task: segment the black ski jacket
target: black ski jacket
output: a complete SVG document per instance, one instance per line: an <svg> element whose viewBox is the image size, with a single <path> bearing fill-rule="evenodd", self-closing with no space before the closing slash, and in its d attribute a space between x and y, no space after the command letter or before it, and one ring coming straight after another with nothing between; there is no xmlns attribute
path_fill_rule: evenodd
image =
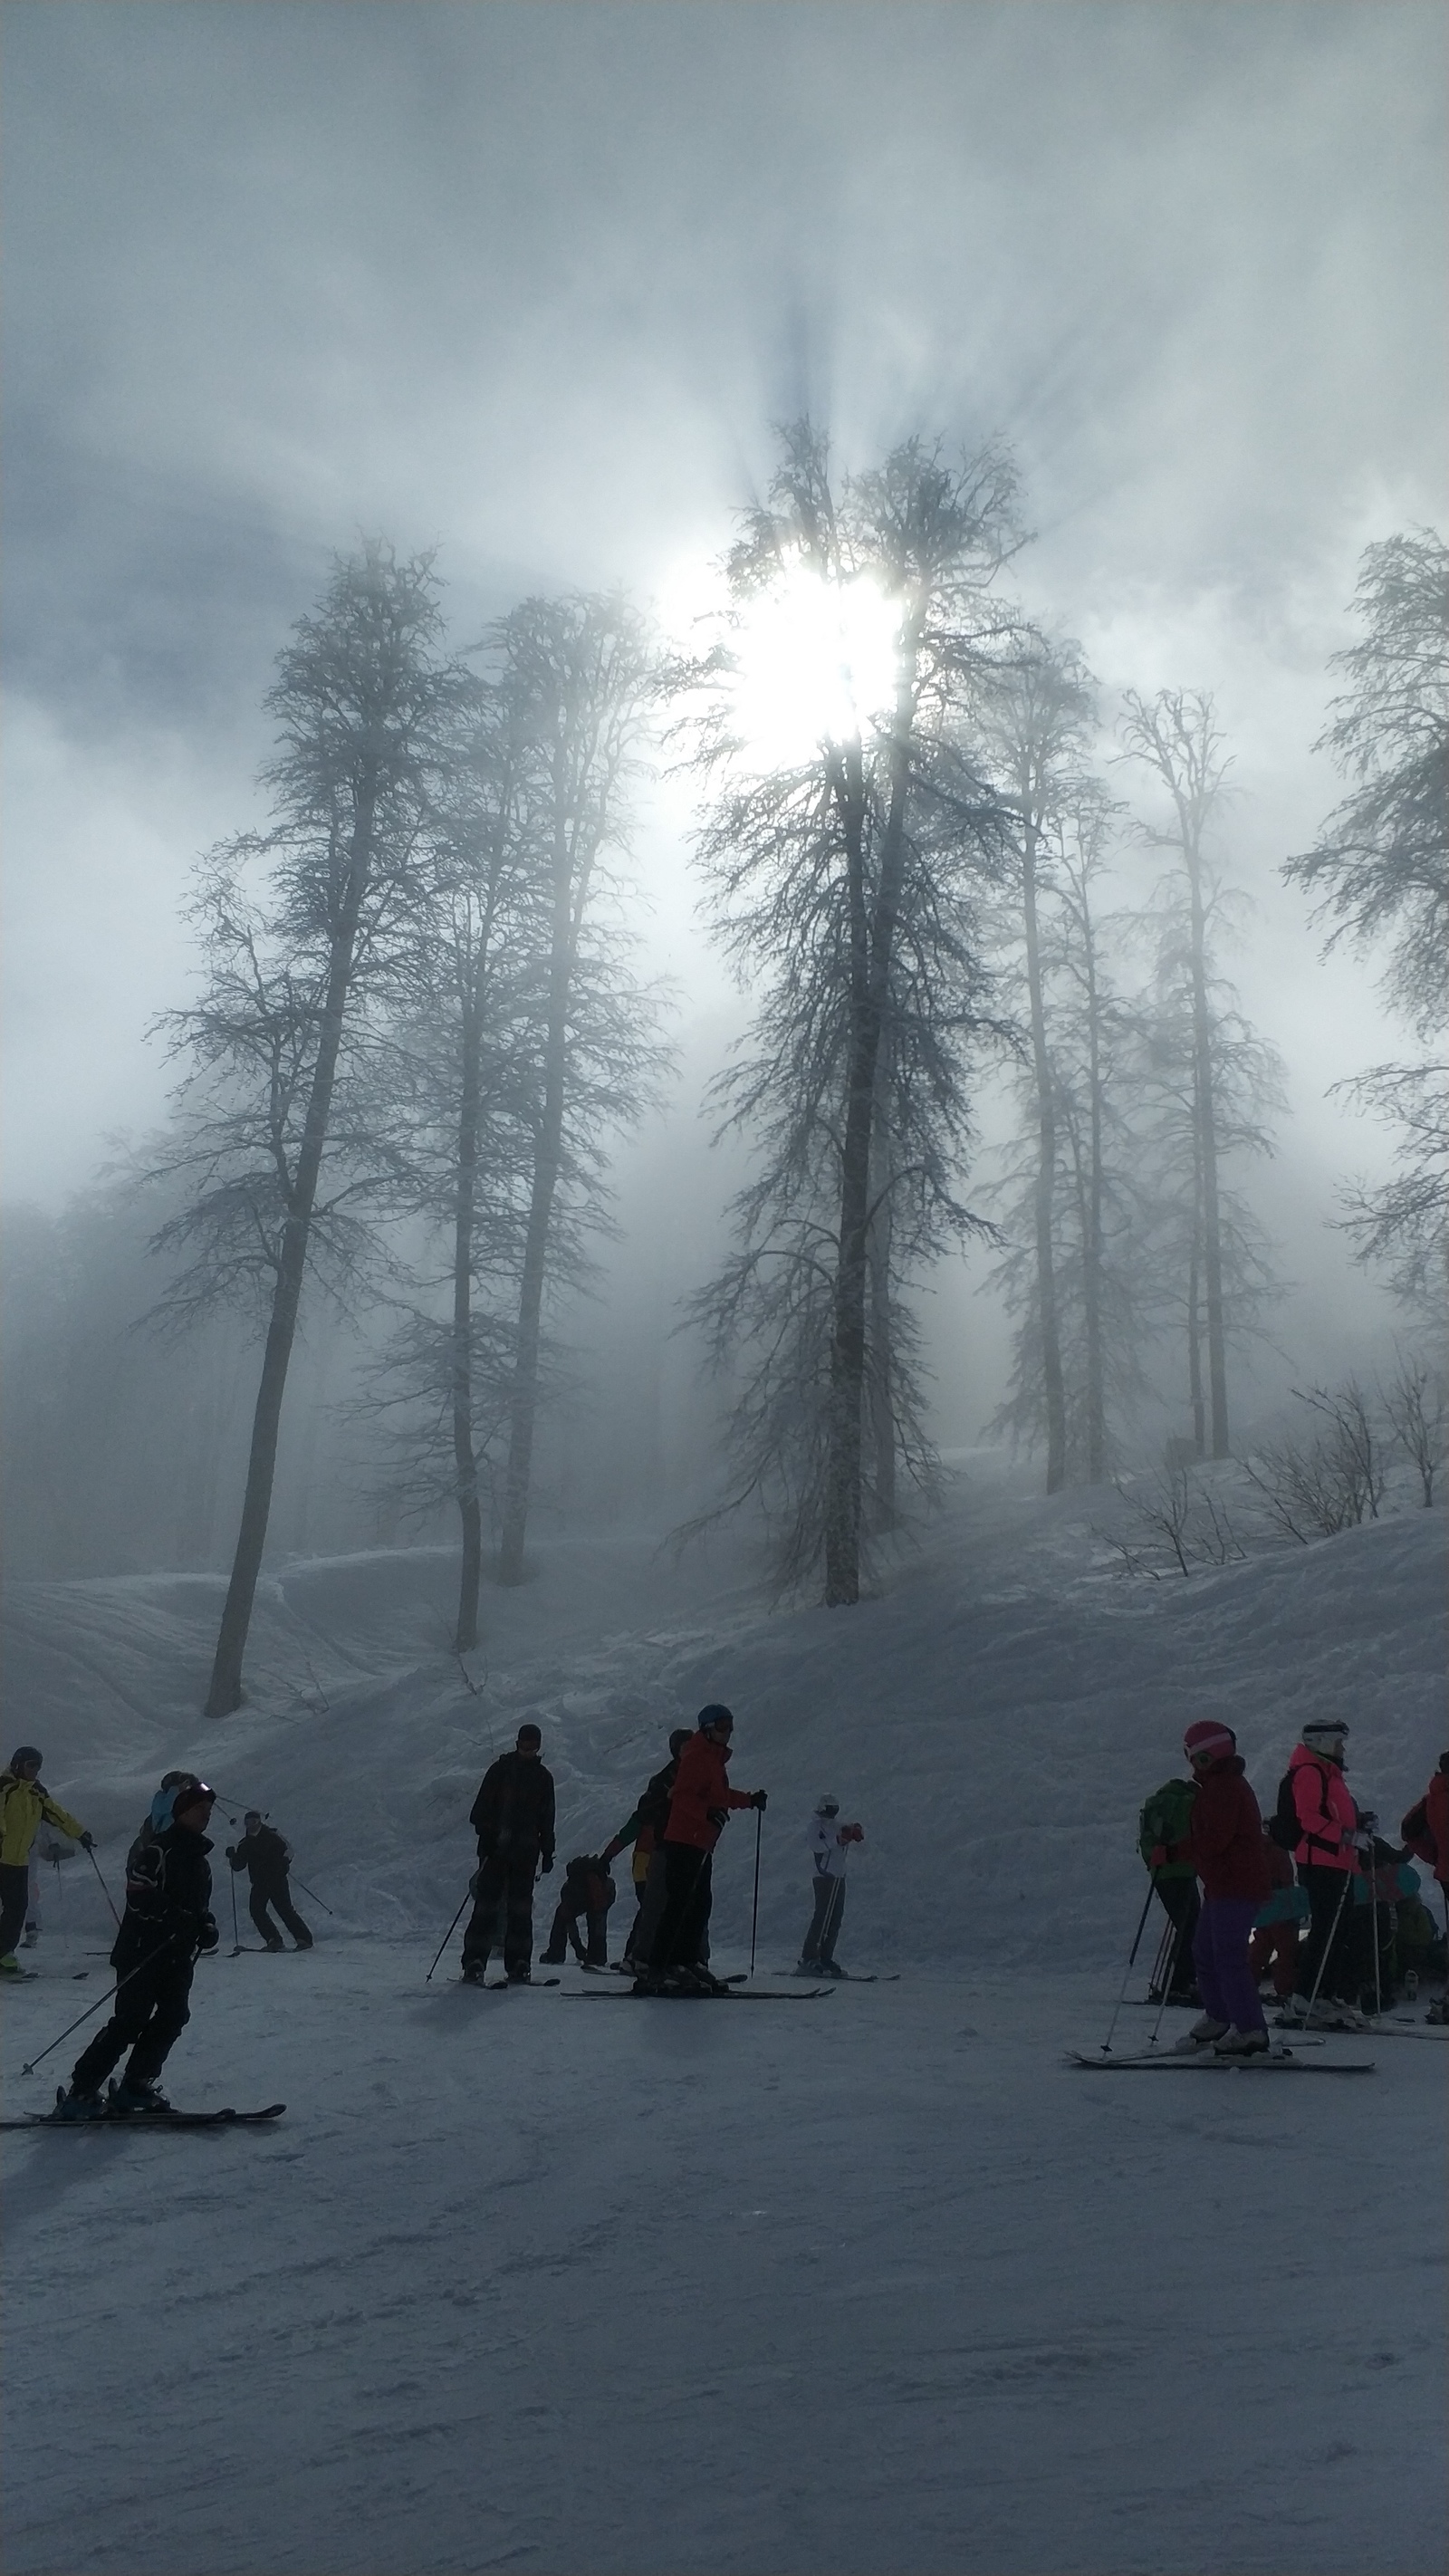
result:
<svg viewBox="0 0 1449 2576"><path fill-rule="evenodd" d="M211 1909L210 1840L175 1824L138 1849L134 1846L128 1871L125 1913L111 1953L111 1965L126 1971L163 1948L172 1960L187 1960L216 1946L217 1932Z"/></svg>
<svg viewBox="0 0 1449 2576"><path fill-rule="evenodd" d="M264 1825L253 1835L244 1835L238 1844L227 1851L232 1871L248 1870L252 1887L284 1888L287 1882L291 1853L285 1839L271 1827Z"/></svg>
<svg viewBox="0 0 1449 2576"><path fill-rule="evenodd" d="M539 1759L512 1752L498 1758L485 1774L469 1818L477 1837L480 1860L491 1857L521 1860L530 1856L552 1865L555 1845L555 1786L552 1775Z"/></svg>

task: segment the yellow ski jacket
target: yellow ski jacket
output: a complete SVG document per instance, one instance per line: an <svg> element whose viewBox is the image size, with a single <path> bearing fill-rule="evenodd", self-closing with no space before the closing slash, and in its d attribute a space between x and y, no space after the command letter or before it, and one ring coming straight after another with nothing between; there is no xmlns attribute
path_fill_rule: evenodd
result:
<svg viewBox="0 0 1449 2576"><path fill-rule="evenodd" d="M0 1866L25 1867L41 1821L46 1821L77 1841L85 1828L47 1793L38 1782L27 1780L8 1770L0 1772Z"/></svg>

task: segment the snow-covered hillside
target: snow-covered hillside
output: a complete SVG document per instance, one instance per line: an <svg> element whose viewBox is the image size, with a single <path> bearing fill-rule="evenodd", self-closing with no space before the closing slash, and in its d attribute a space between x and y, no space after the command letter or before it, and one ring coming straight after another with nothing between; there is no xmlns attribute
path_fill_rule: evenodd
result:
<svg viewBox="0 0 1449 2576"><path fill-rule="evenodd" d="M161 1767L195 1760L233 1803L268 1806L296 1844L300 1874L335 1911L312 1954L205 1961L167 2079L174 2100L289 2103L275 2131L156 2137L106 2131L6 2138L8 2570L15 2576L455 2576L500 2566L551 2576L1116 2576L1424 2576L1442 2561L1442 2042L1424 2028L1327 2043L1314 2063L1372 2054L1374 2076L1337 2082L1255 2073L1094 2076L1063 2067L1064 2043L1100 2039L1143 1893L1133 1834L1141 1794L1174 1769L1188 1718L1227 1715L1264 1793L1305 1715L1346 1714L1357 1789L1395 1822L1442 1749L1441 1519L1421 1513L1172 1586L1113 1580L1080 1497L1045 1505L978 1460L921 1558L857 1612L768 1614L728 1561L673 1570L634 1540L542 1550L532 1586L486 1599L491 1635L468 1684L445 1649L452 1559L428 1552L294 1567L266 1589L243 1715L210 1727L197 1717L220 1586L170 1577L17 1589L7 1608L7 1728L46 1747L49 1782L98 1832L109 1878ZM842 1955L904 1976L778 2010L644 2003L568 1970L562 1991L485 1996L423 1975L473 1860L465 1816L483 1763L536 1708L560 1787L563 1855L621 1822L671 1723L717 1695L737 1710L736 1780L772 1792L762 1838L761 1968L793 1959L805 1910L803 1817L825 1785L867 1826ZM96 1992L107 1926L96 1881L78 1858L51 1899L39 1981L3 1996L6 2109L44 2105L80 2039L27 2079L18 2070ZM734 1822L717 1865L716 1962L744 1964L753 1820Z"/></svg>
<svg viewBox="0 0 1449 2576"><path fill-rule="evenodd" d="M800 1828L817 1792L829 1786L868 1827L868 1857L852 1886L852 1940L889 1962L944 1955L937 1897L944 1871L952 1886L948 1956L1006 1964L1043 1954L1109 1961L1141 1900L1134 1817L1145 1792L1178 1766L1183 1726L1196 1716L1226 1717L1268 1800L1302 1721L1331 1712L1348 1718L1355 1792L1396 1823L1443 1747L1443 1518L1411 1511L1325 1543L1170 1582L1118 1579L1080 1494L1043 1504L987 1454L961 1475L952 1508L886 1594L846 1615L814 1609L770 1616L730 1564L687 1559L681 1574L642 1539L540 1548L531 1586L484 1595L489 1636L467 1679L446 1648L455 1559L438 1550L298 1564L264 1586L249 1666L250 1706L221 1725L199 1719L222 1587L210 1577L158 1577L13 1587L6 1606L4 1680L9 1733L41 1743L54 1790L118 1845L168 1764L196 1763L232 1803L271 1811L294 1842L300 1871L353 1930L422 1932L447 1923L474 1857L466 1818L481 1771L528 1710L539 1715L560 1792L560 1852L595 1848L626 1816L671 1727L720 1697L736 1710L735 1780L769 1788L760 1898L767 1937L787 1942L799 1912ZM721 1928L740 1931L745 1828L735 1825L718 1873Z"/></svg>

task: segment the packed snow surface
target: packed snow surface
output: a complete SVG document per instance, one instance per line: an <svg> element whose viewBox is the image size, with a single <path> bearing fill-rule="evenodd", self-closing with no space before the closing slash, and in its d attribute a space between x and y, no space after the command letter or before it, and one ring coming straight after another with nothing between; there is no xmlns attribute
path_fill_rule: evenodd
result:
<svg viewBox="0 0 1449 2576"><path fill-rule="evenodd" d="M1393 1824L1442 1750L1441 1519L1420 1513L1173 1585L1113 1581L1082 1500L1034 1503L980 1460L920 1557L854 1613L767 1613L735 1563L673 1568L639 1542L543 1547L525 1591L485 1596L489 1638L465 1673L445 1649L454 1560L433 1550L279 1569L261 1602L246 1711L214 1727L196 1717L221 1587L178 1576L16 1588L7 1607L7 1724L46 1748L48 1784L96 1830L109 1882L161 1768L190 1760L289 1834L319 1942L310 1955L232 1957L224 1808L215 1817L221 1954L203 1964L167 2088L184 2105L288 2103L269 2132L6 2138L8 2571L176 2576L446 2576L497 2567L600 2576L1242 2571L1242 2576L1424 2576L1442 2563L1443 2072L1435 2035L1330 2040L1314 2062L1372 2055L1373 2077L1081 2073L1063 2048L1101 2042L1143 1896L1135 1812L1202 1714L1234 1723L1262 1798L1308 1714L1348 1717L1353 1786ZM710 1697L736 1709L735 1781L771 1791L761 1836L760 1969L790 1964L808 1911L805 1823L823 1787L866 1826L841 1956L902 1978L788 2006L648 2004L568 1968L561 1990L482 1994L425 1974L473 1863L466 1814L483 1765L536 1710L560 1791L560 1861L621 1825L669 1729ZM46 2106L82 2038L18 2073L97 1988L109 1917L80 1858L48 1888L41 1981L3 1995L7 2112ZM756 1839L748 1816L731 1823L717 1865L716 1966L746 1965ZM1145 2037L1154 2015L1131 2009L1117 2043ZM630 1905L622 1863L613 1953Z"/></svg>

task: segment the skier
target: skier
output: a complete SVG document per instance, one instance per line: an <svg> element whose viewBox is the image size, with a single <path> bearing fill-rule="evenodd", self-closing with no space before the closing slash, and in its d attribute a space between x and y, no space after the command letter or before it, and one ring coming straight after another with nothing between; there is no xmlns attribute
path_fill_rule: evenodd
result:
<svg viewBox="0 0 1449 2576"><path fill-rule="evenodd" d="M89 2120L103 2115L100 2085L129 2047L129 2061L110 2098L115 2111L162 2115L170 2109L157 2080L169 2052L189 2018L189 1998L196 1956L216 1949L219 1934L211 1911L210 1841L206 1838L215 1794L204 1782L193 1780L174 1789L172 1820L143 1844L138 1837L136 1870L128 1870L125 1913L110 1956L118 1975L114 2012L76 2062L69 2092L58 2106L57 2117Z"/></svg>
<svg viewBox="0 0 1449 2576"><path fill-rule="evenodd" d="M555 1966L565 1962L569 1945L580 1963L597 1969L607 1966L607 1936L608 1910L615 1901L616 1890L604 1859L589 1855L572 1858L566 1866L561 1892L547 1947L540 1954L541 1962ZM586 1920L587 1940L580 1939L578 1925L580 1916Z"/></svg>
<svg viewBox="0 0 1449 2576"><path fill-rule="evenodd" d="M297 1950L311 1949L314 1936L291 1902L289 1884L290 1847L280 1833L263 1822L260 1811L247 1810L241 1844L226 1847L226 1857L234 1873L246 1869L250 1879L249 1912L268 1952L281 1952L285 1945L269 1914L269 1906L292 1933Z"/></svg>
<svg viewBox="0 0 1449 2576"><path fill-rule="evenodd" d="M1186 1842L1196 1787L1194 1781L1173 1777L1150 1795L1139 1813L1139 1851L1151 1874L1152 1884L1173 1929L1169 1950L1167 2002L1193 2006L1202 2002L1192 1982L1192 1946L1201 1907L1191 1862L1168 1860L1168 1847ZM1150 1988L1150 2000L1162 2001L1161 1987Z"/></svg>
<svg viewBox="0 0 1449 2576"><path fill-rule="evenodd" d="M23 1978L29 1973L21 1967L14 1951L24 1929L30 1898L30 1855L39 1826L44 1820L91 1852L95 1838L52 1798L39 1779L43 1756L36 1747L21 1745L0 1777L0 1978Z"/></svg>
<svg viewBox="0 0 1449 2576"><path fill-rule="evenodd" d="M731 1809L766 1809L766 1791L746 1793L733 1789L726 1778L734 1721L731 1710L713 1702L700 1711L695 1730L682 1748L664 1835L665 1899L648 1967L636 1981L636 1991L719 1992L720 1984L701 1963L701 1948L711 1909L712 1855Z"/></svg>
<svg viewBox="0 0 1449 2576"><path fill-rule="evenodd" d="M473 1882L475 1905L464 1936L462 1973L466 1981L483 1983L489 1953L500 1945L509 1982L530 1982L533 1941L532 1905L535 1874L549 1875L554 1866L555 1792L553 1777L541 1761L541 1729L527 1720L519 1727L514 1751L499 1757L485 1774L469 1818L478 1838L479 1866Z"/></svg>
<svg viewBox="0 0 1449 2576"><path fill-rule="evenodd" d="M1362 1837L1356 1806L1344 1780L1347 1727L1341 1720L1309 1720L1293 1753L1279 1795L1281 1804L1290 1800L1301 1832L1294 1853L1299 1882L1309 1896L1310 1934L1299 1950L1297 1989L1284 2008L1288 2019L1306 2020L1315 1987L1326 2002L1350 2010L1352 1909L1351 1882Z"/></svg>
<svg viewBox="0 0 1449 2576"><path fill-rule="evenodd" d="M1408 1847L1432 1868L1445 1910L1446 1941L1449 1945L1449 1750L1442 1754L1423 1798L1403 1818L1400 1831ZM1430 2008L1427 2018L1442 2023L1449 2015L1449 1990L1444 1998Z"/></svg>
<svg viewBox="0 0 1449 2576"><path fill-rule="evenodd" d="M838 1966L833 1955L844 1913L846 1860L851 1844L863 1844L863 1828L857 1823L839 1824L839 1801L827 1793L818 1800L807 1839L812 1855L814 1908L796 1973L814 1975L821 1972L842 1977L846 1972Z"/></svg>
<svg viewBox="0 0 1449 2576"><path fill-rule="evenodd" d="M670 1760L650 1777L632 1815L618 1830L600 1856L606 1867L633 1835L634 1841L632 1872L636 1893L636 1916L625 1943L624 1962L640 1970L649 1960L666 1893L663 1842L680 1755L690 1739L690 1728L673 1729L668 1739ZM708 1956L707 1941L702 1956Z"/></svg>
<svg viewBox="0 0 1449 2576"><path fill-rule="evenodd" d="M1197 1785L1185 1843L1171 1846L1171 1857L1188 1857L1202 1886L1201 1910L1194 1940L1194 1965L1205 2010L1178 2047L1186 2051L1212 2044L1217 2055L1244 2057L1269 2051L1266 2022L1249 1965L1249 1941L1255 1915L1272 1890L1262 1819L1231 1729L1211 1719L1188 1726L1183 1742Z"/></svg>
<svg viewBox="0 0 1449 2576"><path fill-rule="evenodd" d="M1263 1833L1264 1853L1272 1883L1270 1893L1256 1915L1249 1945L1249 1967L1257 1985L1271 1971L1274 1995L1282 2005L1296 1990L1301 1924L1309 1909L1306 1894L1296 1883L1293 1864L1287 1852L1271 1838L1265 1824Z"/></svg>

